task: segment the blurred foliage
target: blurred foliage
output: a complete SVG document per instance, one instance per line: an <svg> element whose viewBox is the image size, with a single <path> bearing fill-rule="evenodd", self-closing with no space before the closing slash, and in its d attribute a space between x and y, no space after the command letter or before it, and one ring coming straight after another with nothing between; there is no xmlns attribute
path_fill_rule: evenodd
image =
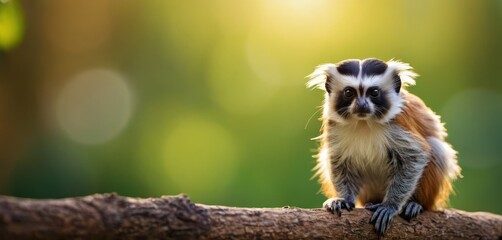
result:
<svg viewBox="0 0 502 240"><path fill-rule="evenodd" d="M456 195L451 198L452 206L464 210L502 213L502 191L498 182L502 169L502 77L500 57L502 53L502 1L333 1L329 0L195 1L80 1L12 1L0 4L0 47L8 50L0 64L0 133L0 140L5 143L0 160L0 193L24 197L53 198L112 191L131 196L146 197L186 193L196 202L237 206L272 207L287 205L319 208L324 199L315 180L311 180L317 142L309 140L319 134L318 113L314 114L322 100L322 92L305 89L306 77L317 64L352 58L375 57L385 59L397 58L410 63L421 76L410 90L419 96L443 118L450 135L448 139L458 151L464 177L455 183ZM120 89L107 91L100 81L89 87L73 89L71 101L66 101L68 85L101 68L113 73ZM64 126L77 128L86 134L86 143L79 141ZM113 120L124 124L109 132L101 126L115 126ZM91 89L103 89L98 95ZM63 100L65 108L57 108ZM313 120L304 128L313 113ZM14 49L21 36L25 36Z"/></svg>
<svg viewBox="0 0 502 240"><path fill-rule="evenodd" d="M24 27L22 12L19 5L17 1L0 1L0 50L11 49L19 43L22 38Z"/></svg>

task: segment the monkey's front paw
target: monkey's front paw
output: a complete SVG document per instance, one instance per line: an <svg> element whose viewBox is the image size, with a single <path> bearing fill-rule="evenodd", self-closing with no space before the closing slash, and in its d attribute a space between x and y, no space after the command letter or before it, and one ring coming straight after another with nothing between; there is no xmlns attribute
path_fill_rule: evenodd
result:
<svg viewBox="0 0 502 240"><path fill-rule="evenodd" d="M414 218L423 211L423 207L418 203L414 201L409 201L409 202L405 204L400 215L406 220L409 221L413 218Z"/></svg>
<svg viewBox="0 0 502 240"><path fill-rule="evenodd" d="M323 203L323 207L330 212L334 214L335 214L335 211L339 217L340 217L342 213L342 209L347 209L345 210L351 211L355 206L355 204L353 200L341 198L330 198Z"/></svg>
<svg viewBox="0 0 502 240"><path fill-rule="evenodd" d="M384 204L372 204L365 206L365 208L371 211L375 211L369 222L374 224L375 231L380 235L384 235L387 230L389 227L391 222L398 212L397 207L395 206Z"/></svg>

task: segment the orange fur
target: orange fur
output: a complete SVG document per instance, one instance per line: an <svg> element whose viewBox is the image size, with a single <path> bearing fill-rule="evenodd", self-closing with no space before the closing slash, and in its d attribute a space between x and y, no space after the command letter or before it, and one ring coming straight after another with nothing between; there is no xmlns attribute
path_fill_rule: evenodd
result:
<svg viewBox="0 0 502 240"><path fill-rule="evenodd" d="M316 173L314 177L317 176L319 177L318 183L319 182L321 186L321 190L324 195L329 198L333 198L338 197L338 195L333 185L333 184L329 178L329 175L324 174L321 172L322 170L319 164L319 162L315 169ZM327 144L328 142L328 128L330 127L334 127L335 124L336 126L336 122L327 119L327 123L323 121L322 130L322 134L320 137L321 141L320 142L321 144L319 149L323 149L323 144ZM319 156L314 156L318 159L319 159Z"/></svg>
<svg viewBox="0 0 502 240"><path fill-rule="evenodd" d="M402 108L402 112L395 117L395 121L407 130L420 136L423 138L430 136L443 140L446 135L445 130L443 126L440 122L439 118L431 109L427 107L421 99L414 95L408 92L403 90L401 94L405 102Z"/></svg>
<svg viewBox="0 0 502 240"><path fill-rule="evenodd" d="M431 149L425 138L431 136L443 140L446 135L446 131L436 114L424 104L422 100L413 94L403 91L402 96L405 101L402 113L396 116L395 121L402 127L415 135L420 140L427 151ZM431 156L417 187L414 196L419 203L426 209L438 209L446 206L449 196L452 191L452 187L448 178L438 167L437 159Z"/></svg>

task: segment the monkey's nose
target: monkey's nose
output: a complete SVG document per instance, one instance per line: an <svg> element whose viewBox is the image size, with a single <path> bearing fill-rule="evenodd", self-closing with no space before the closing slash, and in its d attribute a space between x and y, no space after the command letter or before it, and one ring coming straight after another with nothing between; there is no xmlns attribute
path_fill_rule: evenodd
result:
<svg viewBox="0 0 502 240"><path fill-rule="evenodd" d="M370 108L368 103L365 98L361 98L357 99L355 107L355 113L361 113L365 114L370 113Z"/></svg>

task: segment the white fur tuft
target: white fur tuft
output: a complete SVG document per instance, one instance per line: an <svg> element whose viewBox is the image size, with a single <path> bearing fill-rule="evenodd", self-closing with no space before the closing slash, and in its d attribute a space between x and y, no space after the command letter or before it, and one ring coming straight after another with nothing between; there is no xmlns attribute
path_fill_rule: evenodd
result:
<svg viewBox="0 0 502 240"><path fill-rule="evenodd" d="M451 179L449 180L454 180L458 177L461 176L460 172L460 168L457 162L457 158L456 156L457 152L451 147L451 145L443 141L442 141L435 137L428 137L427 140L431 148L434 159L433 159L438 167L443 173Z"/></svg>
<svg viewBox="0 0 502 240"><path fill-rule="evenodd" d="M406 87L411 85L415 85L415 78L419 75L414 72L412 67L407 63L405 63L393 60L391 60L387 62L388 68L387 72L393 73L397 73L401 80L402 87Z"/></svg>
<svg viewBox="0 0 502 240"><path fill-rule="evenodd" d="M326 90L325 88L325 84L328 76L333 76L338 74L335 64L322 64L317 67L313 73L307 76L310 80L306 84L308 88L317 88L322 90Z"/></svg>

